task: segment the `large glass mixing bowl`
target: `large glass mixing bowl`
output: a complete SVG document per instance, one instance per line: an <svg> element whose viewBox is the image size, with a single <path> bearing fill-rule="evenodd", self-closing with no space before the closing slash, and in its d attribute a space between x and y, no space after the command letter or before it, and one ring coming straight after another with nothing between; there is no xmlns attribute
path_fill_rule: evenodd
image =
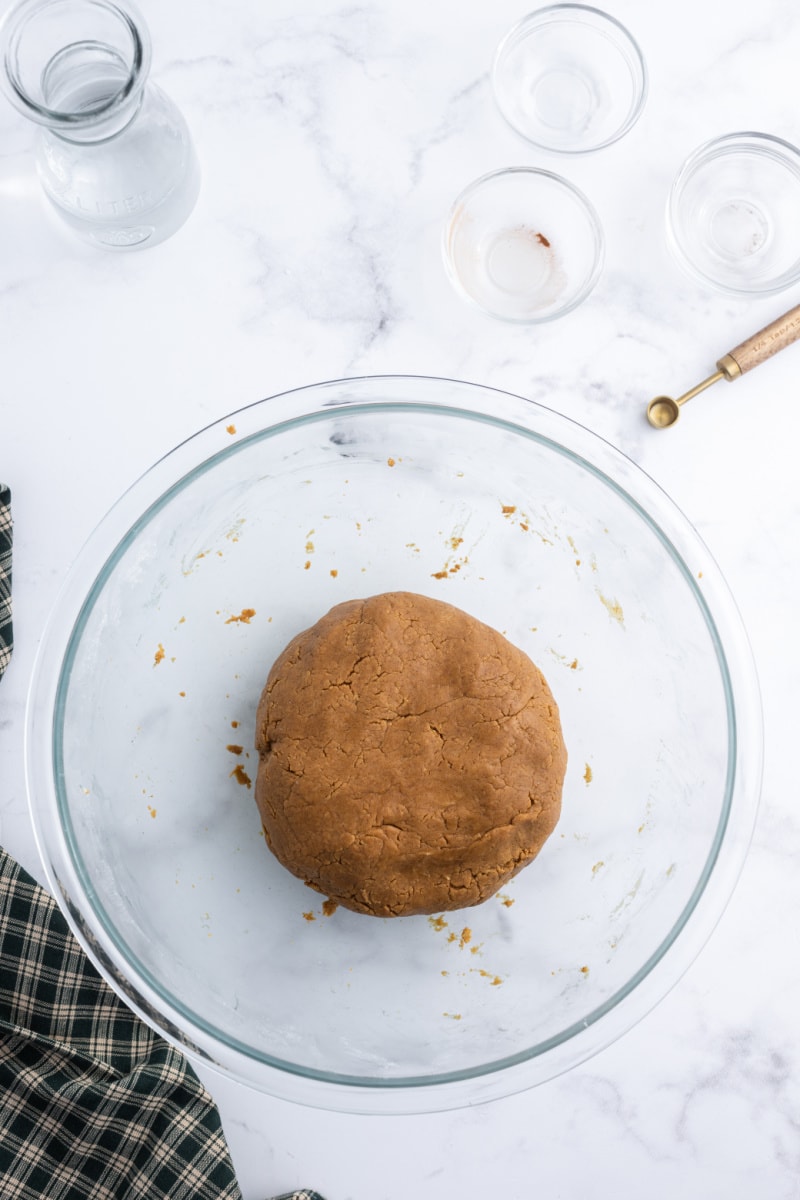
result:
<svg viewBox="0 0 800 1200"><path fill-rule="evenodd" d="M208 427L164 458L124 495L92 536L68 577L41 644L29 701L27 763L31 811L48 880L86 951L116 990L161 1033L234 1078L287 1099L342 1110L395 1112L443 1109L519 1091L576 1065L626 1031L668 991L699 950L724 908L745 856L757 808L761 769L761 715L752 656L731 596L703 542L660 489L630 461L582 427L540 406L495 390L439 379L384 377L327 383L266 399ZM543 669L560 707L569 760L560 824L537 858L498 897L461 912L383 920L335 910L277 864L264 843L253 793L255 708L270 665L289 639L341 600L402 588L449 601L503 632Z"/></svg>

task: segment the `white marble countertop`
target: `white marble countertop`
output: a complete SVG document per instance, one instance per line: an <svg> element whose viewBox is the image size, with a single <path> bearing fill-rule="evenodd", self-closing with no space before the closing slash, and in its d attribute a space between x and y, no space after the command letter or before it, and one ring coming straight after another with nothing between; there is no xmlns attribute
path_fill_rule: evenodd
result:
<svg viewBox="0 0 800 1200"><path fill-rule="evenodd" d="M122 490L175 444L211 420L281 389L348 375L403 373L454 376L540 399L591 428L628 454L665 488L704 537L737 599L758 662L766 724L766 761L762 805L751 852L727 912L694 965L659 1007L621 1040L578 1069L525 1094L468 1110L416 1117L362 1117L300 1108L206 1076L219 1105L246 1200L306 1184L333 1200L389 1200L540 1196L719 1200L756 1195L776 1200L800 1196L800 1037L796 1015L800 976L800 828L795 747L800 656L796 632L800 349L791 348L730 388L724 383L694 402L673 430L656 433L644 421L644 404L656 392L678 393L707 375L720 355L800 299L800 287L764 300L733 299L693 285L669 259L663 232L666 191L684 156L707 137L750 128L800 142L797 90L800 8L786 0L719 5L708 0L612 1L608 8L636 33L650 68L650 93L644 115L622 142L575 161L534 151L507 127L493 105L488 70L496 42L525 11L511 1L275 0L270 4L142 0L154 44L154 78L180 103L195 136L204 174L200 201L188 224L171 241L143 253L114 257L81 245L51 219L33 173L31 128L3 102L0 109L0 474L14 491L16 655L0 689L0 842L37 877L43 878L28 814L23 765L25 699L38 639L63 577L82 543ZM446 281L439 250L441 223L453 197L471 179L495 167L529 164L559 171L587 191L608 235L605 270L588 301L564 319L536 328L505 326L465 306Z"/></svg>

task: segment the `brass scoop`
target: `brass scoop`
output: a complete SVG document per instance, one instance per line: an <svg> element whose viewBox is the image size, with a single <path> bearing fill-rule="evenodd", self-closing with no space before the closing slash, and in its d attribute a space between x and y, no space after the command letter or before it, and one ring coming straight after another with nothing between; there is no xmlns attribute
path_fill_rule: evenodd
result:
<svg viewBox="0 0 800 1200"><path fill-rule="evenodd" d="M654 428L662 429L671 426L677 421L683 404L721 379L731 382L800 338L800 304L749 338L718 360L715 373L676 399L665 396L658 396L651 400L646 411L647 419Z"/></svg>

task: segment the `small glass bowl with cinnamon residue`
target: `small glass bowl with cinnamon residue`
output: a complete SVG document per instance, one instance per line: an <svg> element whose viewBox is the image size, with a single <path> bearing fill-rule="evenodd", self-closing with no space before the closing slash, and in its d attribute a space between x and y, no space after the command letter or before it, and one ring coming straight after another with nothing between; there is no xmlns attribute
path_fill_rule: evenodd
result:
<svg viewBox="0 0 800 1200"><path fill-rule="evenodd" d="M548 321L571 311L587 297L598 279L604 257L604 237L599 219L589 200L568 181L548 171L513 166L484 175L466 187L456 199L446 220L443 237L443 253L448 274L458 293L490 315L511 322L532 323Z"/></svg>

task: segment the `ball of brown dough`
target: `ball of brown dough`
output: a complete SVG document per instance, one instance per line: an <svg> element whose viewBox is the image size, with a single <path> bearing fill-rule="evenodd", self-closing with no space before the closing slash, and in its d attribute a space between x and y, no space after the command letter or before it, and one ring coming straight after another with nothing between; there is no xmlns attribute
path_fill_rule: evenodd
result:
<svg viewBox="0 0 800 1200"><path fill-rule="evenodd" d="M452 605L409 592L393 592L339 604L289 643L270 671L257 711L256 744L259 754L256 798L268 844L282 864L310 886L348 909L383 917L438 912L474 905L486 900L535 857L558 821L566 759L557 706L542 674L529 658L497 632Z"/></svg>

